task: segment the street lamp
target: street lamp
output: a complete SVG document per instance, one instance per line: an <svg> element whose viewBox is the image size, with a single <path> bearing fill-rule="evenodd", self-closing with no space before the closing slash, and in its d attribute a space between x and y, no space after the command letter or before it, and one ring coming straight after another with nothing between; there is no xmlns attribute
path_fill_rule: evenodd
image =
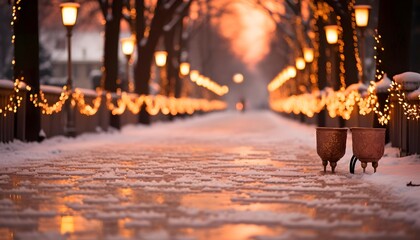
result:
<svg viewBox="0 0 420 240"><path fill-rule="evenodd" d="M134 83L132 82L131 81L129 73L129 66L131 57L134 51L135 41L133 37L128 37L130 38L124 38L120 40L121 42L121 46L123 54L126 56L127 61L126 66L126 70L128 86L129 92L134 92Z"/></svg>
<svg viewBox="0 0 420 240"><path fill-rule="evenodd" d="M244 76L242 74L238 73L233 76L233 81L238 84L242 83L244 80Z"/></svg>
<svg viewBox="0 0 420 240"><path fill-rule="evenodd" d="M313 48L303 48L304 58L307 63L311 63L313 61L314 57L314 52Z"/></svg>
<svg viewBox="0 0 420 240"><path fill-rule="evenodd" d="M365 36L364 32L366 27L367 27L369 18L369 12L371 7L368 5L356 5L355 7L354 5L355 15L356 24L360 29L360 38L361 36L360 43L360 52L362 69L361 74L361 78L358 82L365 82L365 76L364 71L365 65L364 67L365 57Z"/></svg>
<svg viewBox="0 0 420 240"><path fill-rule="evenodd" d="M182 62L180 65L180 72L182 76L187 76L190 72L190 64L187 62Z"/></svg>
<svg viewBox="0 0 420 240"><path fill-rule="evenodd" d="M303 57L297 57L295 61L296 69L301 70L305 69L306 63L305 65L305 61Z"/></svg>
<svg viewBox="0 0 420 240"><path fill-rule="evenodd" d="M167 92L169 94L168 84L169 84L166 79L165 73L164 70L164 66L166 65L167 57L167 52L165 51L156 51L154 55L155 57L155 62L159 69L159 78L161 85L161 89L160 94L165 95L166 95Z"/></svg>
<svg viewBox="0 0 420 240"><path fill-rule="evenodd" d="M160 67L164 67L166 64L167 56L167 52L165 51L156 51L155 54L155 61L157 66Z"/></svg>
<svg viewBox="0 0 420 240"><path fill-rule="evenodd" d="M67 88L69 92L68 100L67 105L67 122L65 131L67 136L76 136L74 117L74 113L72 103L71 105L72 99L72 90L73 86L72 77L71 54L71 43L72 29L76 22L78 9L80 6L80 4L72 2L69 2L60 4L62 19L63 24L67 30L68 52L68 71Z"/></svg>
<svg viewBox="0 0 420 240"><path fill-rule="evenodd" d="M328 25L324 27L326 35L327 42L330 44L336 44L338 41L339 26L337 25Z"/></svg>
<svg viewBox="0 0 420 240"><path fill-rule="evenodd" d="M371 6L367 5L355 5L354 8L355 12L355 16L356 24L358 27L367 27L369 18L369 12L371 8Z"/></svg>

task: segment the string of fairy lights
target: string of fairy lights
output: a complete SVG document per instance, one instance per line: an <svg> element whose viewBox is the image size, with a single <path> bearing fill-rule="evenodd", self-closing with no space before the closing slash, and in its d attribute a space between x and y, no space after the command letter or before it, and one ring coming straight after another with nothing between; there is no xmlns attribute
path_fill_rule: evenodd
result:
<svg viewBox="0 0 420 240"><path fill-rule="evenodd" d="M339 66L339 73L340 87L338 91L328 88L321 91L313 87L311 93L307 93L285 97L279 91L274 91L281 87L287 81L280 81L278 75L273 79L268 86L270 93L270 106L274 111L298 114L301 113L310 117L324 109L328 111L329 116L333 118L339 116L345 119L350 119L353 111L357 108L360 115L366 115L372 112L376 114L379 121L382 125L388 124L391 119L391 112L395 102L400 105L405 116L408 120L420 119L420 105L415 103L410 103L406 96L401 84L391 81L388 91L388 97L382 107L379 103L376 86L374 81L371 82L366 94L362 94L359 89L360 85L350 86L346 89L344 63L345 59L344 50L344 40L340 33L338 36ZM358 47L358 39L356 29L355 13L354 12L355 0L351 0L347 8L351 14L351 24L356 62L356 66L360 77L362 74L362 67ZM378 81L385 77L385 73L380 66L382 62L379 56L384 50L380 43L381 36L378 33L375 37L376 45L374 49L376 52L375 58L377 69L375 75L375 80ZM329 5L319 3L311 5L315 21L320 17L326 18L333 10ZM314 43L315 62L319 56L319 50ZM337 15L337 25L341 28L341 18ZM318 79L314 78L315 82L311 79L312 84L317 84ZM319 40L319 36L315 35L316 39ZM420 94L418 98L420 101Z"/></svg>
<svg viewBox="0 0 420 240"><path fill-rule="evenodd" d="M203 87L216 94L219 96L223 96L229 92L229 88L225 85L222 86L210 79L210 78L203 75L197 70L192 70L190 73L190 80L196 84L197 85Z"/></svg>
<svg viewBox="0 0 420 240"><path fill-rule="evenodd" d="M417 103L411 103L407 98L402 85L392 80L388 90L388 97L385 102L384 106L381 107L378 100L376 85L375 81L372 81L367 89L367 96L363 96L357 88L350 86L346 89L342 88L337 91L327 88L322 91L314 91L310 93L290 96L286 98L278 98L274 96L270 96L270 106L274 111L298 114L301 113L309 117L311 117L325 108L327 109L329 116L333 118L339 116L347 120L351 118L351 114L357 105L359 115L366 115L373 112L377 115L380 124L384 125L388 124L391 119L391 110L396 107L392 102L398 103L402 108L405 117L409 120L416 120L420 119L420 105ZM381 36L378 33L375 37L376 44L375 48L376 54L374 58L377 64L377 68L375 77L376 81L385 78L385 74L381 67L382 62L378 54L384 50L380 43ZM420 100L420 94L417 98Z"/></svg>
<svg viewBox="0 0 420 240"><path fill-rule="evenodd" d="M197 111L207 112L226 109L227 105L224 101L219 100L197 99L184 97L180 98L169 97L161 95L142 95L130 94L125 92L112 94L110 93L103 94L103 90L98 88L96 92L96 96L89 105L84 94L81 89L76 88L72 93L64 86L59 96L58 100L53 103L50 103L42 90L37 94L30 94L30 100L35 106L41 109L42 114L49 115L61 112L71 93L71 103L72 107L76 107L80 113L87 116L91 116L96 114L104 102L108 110L114 115L121 115L127 110L134 114L138 114L144 104L146 107L146 111L151 115L156 115L160 112L165 115L192 114ZM9 97L9 101L7 105L0 110L0 113L5 117L9 113L16 113L18 109L22 104L23 98L19 93L23 83L24 78L15 80L13 90ZM31 91L31 86L26 86L26 91Z"/></svg>
<svg viewBox="0 0 420 240"><path fill-rule="evenodd" d="M7 97L7 102L6 102L4 107L0 109L0 115L1 113L4 117L5 116L9 113L16 112L19 107L20 107L23 100L23 97L18 94L21 87L21 83L23 82L24 78L22 77L20 78L16 78L14 82L14 85L12 93ZM21 4L21 0L16 0L16 1L12 8L12 13L11 26L14 26L18 18L18 14L21 9L20 2ZM11 43L14 44L16 38L14 32L13 33L11 39ZM12 61L12 65L13 67L15 63L15 59L13 57Z"/></svg>

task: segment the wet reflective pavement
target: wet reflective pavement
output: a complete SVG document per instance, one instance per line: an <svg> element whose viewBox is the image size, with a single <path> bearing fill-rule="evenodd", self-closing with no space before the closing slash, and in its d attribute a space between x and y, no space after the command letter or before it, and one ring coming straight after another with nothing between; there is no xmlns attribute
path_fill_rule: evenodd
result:
<svg viewBox="0 0 420 240"><path fill-rule="evenodd" d="M250 114L233 113L203 117L178 123L153 126L149 129L138 129L108 136L109 141L88 148L82 144L57 147L56 156L44 159L28 157L23 165L0 168L0 239L333 239L417 239L420 234L420 230L409 217L410 207L394 196L347 173L347 166L338 165L337 174L323 174L321 161L315 152L315 141L308 136L296 136L302 129L294 129L272 113L262 112Z"/></svg>

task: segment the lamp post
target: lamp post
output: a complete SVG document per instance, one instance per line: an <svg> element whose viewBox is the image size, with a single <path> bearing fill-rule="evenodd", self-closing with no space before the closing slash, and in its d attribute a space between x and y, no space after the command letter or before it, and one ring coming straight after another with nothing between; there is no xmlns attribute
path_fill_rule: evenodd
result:
<svg viewBox="0 0 420 240"><path fill-rule="evenodd" d="M301 70L305 69L306 65L305 61L303 57L297 57L295 61L296 69Z"/></svg>
<svg viewBox="0 0 420 240"><path fill-rule="evenodd" d="M167 58L167 52L165 51L156 51L154 55L155 57L155 62L159 69L159 76L161 83L161 94L164 95L166 94L165 88L167 84L165 81L163 74L163 68L166 64Z"/></svg>
<svg viewBox="0 0 420 240"><path fill-rule="evenodd" d="M190 64L187 62L182 62L180 65L180 74L183 76L187 76L190 72Z"/></svg>
<svg viewBox="0 0 420 240"><path fill-rule="evenodd" d="M244 76L242 74L238 73L232 76L234 77L232 78L235 83L239 84L243 82L244 80Z"/></svg>
<svg viewBox="0 0 420 240"><path fill-rule="evenodd" d="M338 61L339 57L337 53L338 51L338 46L336 45L338 42L339 31L340 29L338 25L328 25L324 27L326 35L327 42L331 45L333 45L333 58L331 64L331 73L330 77L334 77L335 78L330 78L330 80L334 79L337 84L338 82L339 77L338 70L339 66ZM345 125L345 121L341 116L339 119L339 127L344 127ZM331 86L334 87L334 81L331 81ZM339 86L338 86L333 89L338 89L341 87Z"/></svg>
<svg viewBox="0 0 420 240"><path fill-rule="evenodd" d="M134 92L134 83L132 82L131 81L129 72L130 68L129 69L130 61L131 57L134 51L134 46L135 46L133 37L128 37L130 38L125 38L121 39L121 45L123 54L125 55L127 60L126 67L127 80L128 84L128 88L129 92Z"/></svg>
<svg viewBox="0 0 420 240"><path fill-rule="evenodd" d="M62 19L63 24L67 30L68 52L68 63L67 68L68 72L67 87L69 94L67 102L67 122L65 130L67 136L76 136L74 117L74 110L72 104L72 91L73 85L72 78L71 45L72 29L76 22L78 9L80 6L78 3L70 2L60 4Z"/></svg>
<svg viewBox="0 0 420 240"><path fill-rule="evenodd" d="M330 44L336 44L338 42L338 38L339 26L337 25L328 25L324 27L326 35L327 42Z"/></svg>
<svg viewBox="0 0 420 240"><path fill-rule="evenodd" d="M155 61L157 66L160 67L164 67L166 64L167 56L167 52L165 51L156 51L155 54Z"/></svg>
<svg viewBox="0 0 420 240"><path fill-rule="evenodd" d="M309 48L305 47L307 48L303 48L304 60L308 63L309 63L313 62L314 58L314 52L313 48Z"/></svg>
<svg viewBox="0 0 420 240"><path fill-rule="evenodd" d="M324 27L326 35L326 39L329 44L332 45L332 54L331 69L333 69L337 70L338 68L338 58L337 54L338 48L336 45L338 43L339 31L339 26L337 25L328 25ZM331 72L333 73L332 76L337 77L337 72L332 70ZM334 84L335 83L331 82L331 86L334 86ZM330 80L331 81L332 81L331 77Z"/></svg>
<svg viewBox="0 0 420 240"><path fill-rule="evenodd" d="M239 90L240 95L239 102L236 103L236 109L239 111L243 112L245 111L246 103L245 105L246 100L245 99L244 92L242 84L244 80L244 78L243 74L239 73L235 73L232 78L233 82L237 84L238 86L240 83Z"/></svg>
<svg viewBox="0 0 420 240"><path fill-rule="evenodd" d="M355 14L355 18L357 27L360 29L360 38L361 36L360 43L360 49L361 63L362 69L361 74L361 78L358 82L365 82L365 76L364 72L365 68L364 64L365 60L365 36L364 32L368 24L370 7L369 5L356 5L355 7L354 5Z"/></svg>

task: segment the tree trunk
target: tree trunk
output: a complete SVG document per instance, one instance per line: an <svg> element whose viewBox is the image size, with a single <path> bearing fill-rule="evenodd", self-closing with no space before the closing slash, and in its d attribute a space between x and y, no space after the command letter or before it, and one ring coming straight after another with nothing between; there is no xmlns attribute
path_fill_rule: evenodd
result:
<svg viewBox="0 0 420 240"><path fill-rule="evenodd" d="M177 98L181 97L183 78L181 78L179 73L180 71L180 63L185 59L181 59L182 53L185 48L185 40L182 35L183 35L183 21L181 20L177 25L175 29L175 35L178 41L178 49L177 53L178 65L176 69L175 80L175 89L174 96Z"/></svg>
<svg viewBox="0 0 420 240"><path fill-rule="evenodd" d="M157 1L154 15L150 27L149 35L146 40L144 37L145 26L143 14L144 8L144 1L136 0L136 6L137 18L136 22L137 42L137 49L139 58L135 68L135 87L136 93L148 95L149 93L149 82L151 74L150 71L152 65L155 48L156 48L159 38L162 34L164 25L171 16L172 16L175 9L183 1L177 1L168 9L165 8L165 1L161 0ZM145 124L150 124L150 115L147 113L144 104L139 115L139 122Z"/></svg>
<svg viewBox="0 0 420 240"><path fill-rule="evenodd" d="M341 25L343 29L343 33L342 34L344 43L344 53L345 59L344 63L345 73L344 78L345 76L345 82L347 86L352 85L350 84L358 83L359 77L357 66L357 61L356 61L354 45L353 31L350 12L346 15L341 16Z"/></svg>
<svg viewBox="0 0 420 240"><path fill-rule="evenodd" d="M379 3L378 30L379 35L381 35L381 43L384 48L383 54L378 57L382 60L381 69L386 73L388 77L392 79L393 76L410 70L410 51L412 24L413 0L407 0L396 3L395 1L389 0L381 0Z"/></svg>
<svg viewBox="0 0 420 240"><path fill-rule="evenodd" d="M166 71L166 78L167 76L166 86L161 86L165 89L165 93L169 96L174 96L175 89L174 88L175 84L175 80L177 73L177 65L176 67L178 60L176 59L177 57L177 53L175 47L175 29L172 29L171 31L165 32L164 37L165 48L168 54L167 56Z"/></svg>
<svg viewBox="0 0 420 240"><path fill-rule="evenodd" d="M17 19L14 24L15 45L14 50L15 59L14 72L14 79L24 77L24 81L33 88L31 92L38 93L40 88L39 83L39 54L38 9L38 0L21 0L19 4L16 3L20 1L13 1L16 8L20 7L22 9L17 12ZM40 140L39 135L41 127L41 120L40 109L34 106L30 100L30 92L27 92L26 101L23 105L26 109L26 117L24 133L24 140L29 141L36 141Z"/></svg>
<svg viewBox="0 0 420 240"><path fill-rule="evenodd" d="M104 57L105 77L105 90L114 92L121 86L118 82L118 66L119 62L118 53L119 44L120 22L122 14L122 1L113 1L112 6L112 18L105 17L107 18L105 29ZM110 125L115 128L120 129L121 127L120 120L120 116L115 116L111 114L110 119Z"/></svg>

